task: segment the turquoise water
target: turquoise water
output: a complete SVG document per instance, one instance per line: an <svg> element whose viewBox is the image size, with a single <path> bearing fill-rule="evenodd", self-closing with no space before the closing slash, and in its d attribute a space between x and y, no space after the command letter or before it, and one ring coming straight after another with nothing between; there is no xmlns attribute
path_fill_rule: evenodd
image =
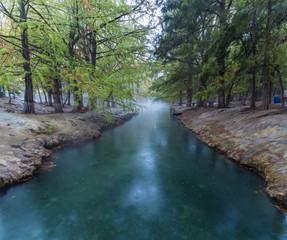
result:
<svg viewBox="0 0 287 240"><path fill-rule="evenodd" d="M201 143L177 121L169 117L168 107L160 103L156 103L122 126L104 132L101 139L76 147L65 148L57 153L56 167L35 177L30 181L1 192L0 205L0 240L7 240L128 240L250 240L267 240L286 239L286 216L272 205L269 198L257 192L264 189L264 181L255 174L240 168L225 160L218 154Z"/></svg>

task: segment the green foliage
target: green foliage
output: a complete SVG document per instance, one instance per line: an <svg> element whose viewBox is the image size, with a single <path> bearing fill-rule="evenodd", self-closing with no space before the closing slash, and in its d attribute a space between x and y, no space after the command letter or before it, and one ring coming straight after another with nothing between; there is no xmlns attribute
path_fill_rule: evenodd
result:
<svg viewBox="0 0 287 240"><path fill-rule="evenodd" d="M164 64L161 77L152 85L151 89L160 99L178 100L181 92L185 93L186 87L192 87L195 99L199 101L210 98L215 98L223 93L223 98L233 96L246 96L250 93L252 75L254 71L257 80L255 88L259 91L262 86L260 79L266 54L270 60L269 68L275 88L278 88L276 69L285 69L286 61L286 35L287 29L286 1L280 0L272 1L271 30L271 40L269 49L266 53L266 22L268 1L258 0L259 1L223 0L215 1L209 0L205 1L195 0L188 1L184 0L168 0L163 3L162 10L162 33L158 35L155 54ZM283 80L286 80L286 71L282 70ZM192 78L192 83L186 86L186 80ZM184 66L188 69L184 72L179 66Z"/></svg>
<svg viewBox="0 0 287 240"><path fill-rule="evenodd" d="M49 135L53 134L56 130L56 129L53 125L47 124L46 126L42 128L43 127L39 127L37 130L33 130L32 129L33 133L38 134L45 134Z"/></svg>
<svg viewBox="0 0 287 240"><path fill-rule="evenodd" d="M27 31L29 38L30 61L33 80L35 84L53 91L55 86L54 79L59 79L64 91L72 90L77 95L88 93L90 103L96 105L113 97L116 102L124 108L133 109L135 102L134 98L135 87L141 84L150 61L147 55L148 49L146 45L149 26L143 26L137 22L143 13L148 14L154 10L148 1L129 1L131 2L110 0L106 1L88 1L66 0L62 1L22 0L18 2L13 0L7 0L0 8L0 12L6 15L7 21L0 31L0 41L8 44L10 49L0 48L0 55L11 55L11 61L15 59L20 62L24 62L21 53L21 35L23 31ZM26 2L27 20L19 19L19 8L14 6ZM24 76L23 69L21 65L17 67L17 74ZM11 82L11 76L6 75L3 81ZM102 104L97 107L104 107Z"/></svg>
<svg viewBox="0 0 287 240"><path fill-rule="evenodd" d="M47 125L47 126L39 131L43 134L49 134L49 135L55 132L55 127L52 125Z"/></svg>

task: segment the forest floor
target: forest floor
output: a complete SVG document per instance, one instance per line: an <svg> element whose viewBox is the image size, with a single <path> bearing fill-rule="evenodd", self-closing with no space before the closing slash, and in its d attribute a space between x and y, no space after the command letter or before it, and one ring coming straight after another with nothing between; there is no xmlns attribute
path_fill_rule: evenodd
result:
<svg viewBox="0 0 287 240"><path fill-rule="evenodd" d="M131 118L134 114L121 111L121 109L111 109L114 120L110 123L105 115L93 112L79 113L72 113L72 107L68 106L64 107L64 113L54 113L54 108L43 104L34 103L37 114L28 115L26 114L21 114L23 104L20 99L13 99L12 104L7 104L8 98L0 98L0 187L10 184L16 183L30 179L35 172L48 168L53 167L53 162L49 160L55 157L52 149L58 148L62 146L79 143L100 137L102 130L119 125Z"/></svg>
<svg viewBox="0 0 287 240"><path fill-rule="evenodd" d="M278 105L272 105L271 110L251 110L247 107L239 106L225 109L211 108L208 109L198 108L187 109L181 106L172 106L171 111L187 128L195 133L201 141L227 155L229 159L233 160L237 163L256 171L264 177L266 182L266 191L271 198L275 200L275 204L287 211L287 112L286 108L280 109Z"/></svg>

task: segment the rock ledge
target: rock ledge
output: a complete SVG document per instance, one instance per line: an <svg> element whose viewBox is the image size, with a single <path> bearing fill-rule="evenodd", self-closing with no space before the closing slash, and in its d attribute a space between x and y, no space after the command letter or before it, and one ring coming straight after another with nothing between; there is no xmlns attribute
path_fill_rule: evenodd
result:
<svg viewBox="0 0 287 240"><path fill-rule="evenodd" d="M274 199L277 206L287 211L287 115L285 109L274 109L265 111L261 110L250 110L246 107L239 107L227 109L203 109L199 108L186 111L181 108L177 117L187 128L195 133L201 141L205 143L209 146L227 154L226 155L237 163L253 169L263 176L266 182L266 190L269 196ZM178 106L171 106L171 112L177 112Z"/></svg>
<svg viewBox="0 0 287 240"><path fill-rule="evenodd" d="M16 183L30 177L45 164L45 160L52 158L54 156L52 149L71 144L76 144L100 137L102 130L120 125L131 118L135 114L119 112L114 113L114 119L111 124L105 115L93 113L94 112L82 113L48 114L42 115L26 115L2 112L0 113L0 149L1 153L0 158L0 187L7 185Z"/></svg>

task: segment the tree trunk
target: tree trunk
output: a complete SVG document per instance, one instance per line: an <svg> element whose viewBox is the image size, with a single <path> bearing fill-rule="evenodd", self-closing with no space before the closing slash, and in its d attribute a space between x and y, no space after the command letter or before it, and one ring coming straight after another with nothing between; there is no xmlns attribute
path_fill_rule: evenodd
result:
<svg viewBox="0 0 287 240"><path fill-rule="evenodd" d="M232 98L231 93L233 87L233 83L229 90L226 98L226 107L228 107L231 101L231 96Z"/></svg>
<svg viewBox="0 0 287 240"><path fill-rule="evenodd" d="M65 107L64 100L63 92L61 91L60 95L61 93L61 99L62 107L64 108Z"/></svg>
<svg viewBox="0 0 287 240"><path fill-rule="evenodd" d="M71 96L71 92L72 91L68 90L67 99L67 105L71 106L69 105L71 105L71 100L70 102Z"/></svg>
<svg viewBox="0 0 287 240"><path fill-rule="evenodd" d="M0 89L0 97L4 97L5 93L4 95L4 87L1 86Z"/></svg>
<svg viewBox="0 0 287 240"><path fill-rule="evenodd" d="M203 103L202 96L200 96L197 102L197 107L203 107Z"/></svg>
<svg viewBox="0 0 287 240"><path fill-rule="evenodd" d="M204 94L202 94L206 89L207 76L203 76L200 78L200 82L201 86L199 99L197 105L197 107L204 107L204 101L202 95Z"/></svg>
<svg viewBox="0 0 287 240"><path fill-rule="evenodd" d="M270 81L269 62L269 56L270 42L271 24L272 4L272 0L268 0L268 9L267 18L266 29L265 38L264 57L263 68L262 73L263 93L263 101L262 108L265 110L269 109L270 91Z"/></svg>
<svg viewBox="0 0 287 240"><path fill-rule="evenodd" d="M192 89L188 88L187 91L187 100L186 107L191 107L192 105Z"/></svg>
<svg viewBox="0 0 287 240"><path fill-rule="evenodd" d="M245 107L247 100L248 96L251 88L252 82L251 84L248 88L246 92L245 96L243 100L243 104Z"/></svg>
<svg viewBox="0 0 287 240"><path fill-rule="evenodd" d="M207 101L206 100L203 100L203 94L206 89L206 84L208 80L208 75L205 74L204 76L200 77L199 82L200 80L200 95L197 103L197 107L204 107L204 101L207 103ZM203 65L207 63L208 63L208 57L206 56L203 61Z"/></svg>
<svg viewBox="0 0 287 240"><path fill-rule="evenodd" d="M270 77L268 67L264 66L263 65L262 76L263 88L262 95L263 101L262 108L265 110L269 109L269 99L270 89Z"/></svg>
<svg viewBox="0 0 287 240"><path fill-rule="evenodd" d="M231 95L230 92L227 96L226 101L226 107L228 107L231 101Z"/></svg>
<svg viewBox="0 0 287 240"><path fill-rule="evenodd" d="M97 49L96 32L94 31L92 31L91 38L90 37L91 47L90 55L91 57L91 63L93 67L91 76L91 79L95 79L96 77L96 68L97 60L96 62L97 54ZM93 110L97 108L97 97L95 101L93 96L93 98L90 101L91 110ZM89 57L88 58L87 56L86 61L89 61ZM108 104L109 105L109 101ZM107 106L109 107L111 106Z"/></svg>
<svg viewBox="0 0 287 240"><path fill-rule="evenodd" d="M46 91L43 86L41 82L41 86L44 96L46 105L47 104L48 104L47 98Z"/></svg>
<svg viewBox="0 0 287 240"><path fill-rule="evenodd" d="M269 95L269 104L272 104L273 102L273 93L274 85L273 87L273 82L270 78L270 82ZM275 75L275 70L274 70L271 75L272 75L272 79L274 79Z"/></svg>
<svg viewBox="0 0 287 240"><path fill-rule="evenodd" d="M73 112L81 112L83 107L83 97L81 92L76 86L74 89L74 103Z"/></svg>
<svg viewBox="0 0 287 240"><path fill-rule="evenodd" d="M218 54L217 59L218 65L220 69L219 72L220 81L219 79L218 99L218 107L220 108L224 108L226 107L225 96L224 84L225 84L224 78L225 70L225 65L226 47L226 43L224 42L220 43L219 50L217 54ZM225 11L226 4L225 0L221 0L219 5L220 9L220 28L221 30L225 27L226 23L226 9Z"/></svg>
<svg viewBox="0 0 287 240"><path fill-rule="evenodd" d="M284 96L284 88L283 84L282 77L279 65L278 66L277 64L276 69L278 76L279 83L280 89L280 94L281 102L280 107L283 108L285 107Z"/></svg>
<svg viewBox="0 0 287 240"><path fill-rule="evenodd" d="M225 98L225 92L223 88L223 86L221 86L218 92L218 107L220 108L224 108L226 107ZM219 84L223 85L224 83L224 81Z"/></svg>
<svg viewBox="0 0 287 240"><path fill-rule="evenodd" d="M97 104L98 106L97 102L97 98L94 99L89 97L89 105L88 103L89 107L89 110L93 110L97 109Z"/></svg>
<svg viewBox="0 0 287 240"><path fill-rule="evenodd" d="M12 89L8 88L9 102L10 105L12 103L12 99L11 90Z"/></svg>
<svg viewBox="0 0 287 240"><path fill-rule="evenodd" d="M179 105L181 106L183 103L183 95L182 91L180 91L179 98Z"/></svg>
<svg viewBox="0 0 287 240"><path fill-rule="evenodd" d="M252 71L251 89L251 98L250 107L251 109L255 109L256 107L256 71L254 68Z"/></svg>
<svg viewBox="0 0 287 240"><path fill-rule="evenodd" d="M69 50L69 54L72 62L74 59L74 47L77 43L79 41L80 37L80 36L75 34L77 34L77 28L79 28L79 19L80 18L76 17L74 18L75 22L71 24L71 30L69 34L69 44L68 46ZM73 112L79 112L82 110L83 104L83 97L81 91L77 88L79 87L75 87L74 90L74 101ZM72 8L73 13L77 16L79 11L78 6L76 3ZM68 105L70 105L70 101L68 99Z"/></svg>
<svg viewBox="0 0 287 240"><path fill-rule="evenodd" d="M205 91L207 87L206 85L209 77L208 75L205 75L203 79L202 86L202 91ZM205 98L203 101L201 96L202 106L202 107L207 108L208 106L208 102L206 98ZM206 64L208 61L209 60L206 60Z"/></svg>
<svg viewBox="0 0 287 240"><path fill-rule="evenodd" d="M53 106L52 99L52 90L50 88L47 90L48 96L48 104L49 106Z"/></svg>
<svg viewBox="0 0 287 240"><path fill-rule="evenodd" d="M187 100L186 107L191 107L192 103L192 91L191 87L192 83L192 76L189 76L188 80L187 81L187 85L186 94Z"/></svg>
<svg viewBox="0 0 287 240"><path fill-rule="evenodd" d="M60 79L58 79L59 81L60 97L62 108L66 107L64 105L64 98L62 88L62 84Z"/></svg>
<svg viewBox="0 0 287 240"><path fill-rule="evenodd" d="M251 88L251 96L250 107L251 109L255 109L256 107L256 71L256 67L254 66L252 70ZM256 48L257 44L256 37L256 11L255 9L253 13L252 24L252 49L253 59L255 59L256 53Z"/></svg>
<svg viewBox="0 0 287 240"><path fill-rule="evenodd" d="M91 63L93 67L94 65L94 69L96 67L96 63L97 51L97 43L96 38L96 34L93 30L93 34L91 36L91 45L92 49L91 54Z"/></svg>
<svg viewBox="0 0 287 240"><path fill-rule="evenodd" d="M113 95L111 95L111 100L112 108L115 108L116 106Z"/></svg>
<svg viewBox="0 0 287 240"><path fill-rule="evenodd" d="M37 84L37 89L40 100L40 103L43 104L40 92L39 87Z"/></svg>
<svg viewBox="0 0 287 240"><path fill-rule="evenodd" d="M18 1L19 5L20 15L20 22L24 25L21 35L22 48L23 64L25 75L25 85L24 104L23 113L29 113L27 114L35 113L34 101L33 96L33 88L32 77L30 59L29 48L29 44L27 28L25 25L27 21L27 18L28 8L26 12L26 7L29 3L29 1L25 1L21 0L22 1Z"/></svg>
<svg viewBox="0 0 287 240"><path fill-rule="evenodd" d="M63 112L61 98L61 96L60 81L58 77L56 77L53 79L54 83L53 94L54 104L55 112L59 113Z"/></svg>

